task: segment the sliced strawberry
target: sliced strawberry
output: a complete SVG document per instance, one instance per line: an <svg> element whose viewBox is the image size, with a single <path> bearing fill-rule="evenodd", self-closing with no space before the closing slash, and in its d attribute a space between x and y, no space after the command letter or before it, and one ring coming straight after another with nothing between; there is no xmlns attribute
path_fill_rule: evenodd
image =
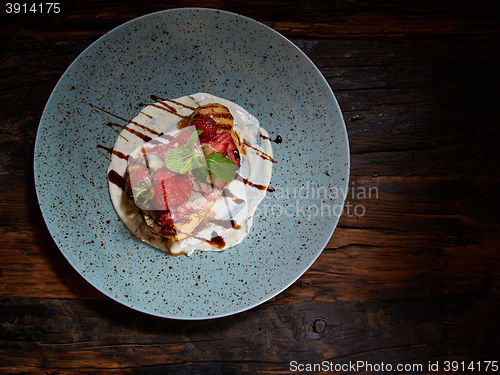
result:
<svg viewBox="0 0 500 375"><path fill-rule="evenodd" d="M234 142L235 141L230 140L232 141L228 143L228 146L226 150L226 156L236 164L237 168L239 168L241 160L240 159L240 155L238 150Z"/></svg>
<svg viewBox="0 0 500 375"><path fill-rule="evenodd" d="M173 148L187 144L189 140L192 133L188 131L183 131L173 139L172 140L170 143L173 147Z"/></svg>
<svg viewBox="0 0 500 375"><path fill-rule="evenodd" d="M209 143L209 145L214 151L219 153L225 155L229 142L233 142L230 134L226 132L221 132L223 133L218 133Z"/></svg>
<svg viewBox="0 0 500 375"><path fill-rule="evenodd" d="M217 131L216 124L214 120L208 116L200 115L196 115L193 119L191 125L195 126L196 130L203 130L199 137L201 143L206 143L210 141L217 135Z"/></svg>
<svg viewBox="0 0 500 375"><path fill-rule="evenodd" d="M158 210L166 210L170 208L173 208L187 200L190 196L193 185L188 175L181 176L170 172L165 172L163 173L155 174L155 180L157 180L152 187L153 196L151 200L152 208Z"/></svg>
<svg viewBox="0 0 500 375"><path fill-rule="evenodd" d="M157 211L155 214L155 220L160 226L165 227L169 227L173 226L173 221L171 213L167 210L162 210L164 211Z"/></svg>
<svg viewBox="0 0 500 375"><path fill-rule="evenodd" d="M151 179L150 172L146 169L137 169L139 170L135 170L132 172L130 177L132 186L133 187L137 186L140 182L143 182L148 183Z"/></svg>
<svg viewBox="0 0 500 375"><path fill-rule="evenodd" d="M173 146L169 144L164 144L162 143L152 148L150 152L156 154L163 160L164 160L166 156L173 148Z"/></svg>
<svg viewBox="0 0 500 375"><path fill-rule="evenodd" d="M209 145L214 151L219 153L225 156L231 160L236 164L237 168L239 168L241 163L240 156L237 148L230 134L226 132L223 132L218 134L210 141Z"/></svg>
<svg viewBox="0 0 500 375"><path fill-rule="evenodd" d="M161 167L154 172L153 177L154 180L167 180L175 176L175 173L170 170L166 167Z"/></svg>
<svg viewBox="0 0 500 375"><path fill-rule="evenodd" d="M146 168L134 169L129 175L129 178L126 180L125 189L126 194L130 196L134 195L135 192L137 192L137 188L142 188L147 186L151 182L151 177L149 172Z"/></svg>

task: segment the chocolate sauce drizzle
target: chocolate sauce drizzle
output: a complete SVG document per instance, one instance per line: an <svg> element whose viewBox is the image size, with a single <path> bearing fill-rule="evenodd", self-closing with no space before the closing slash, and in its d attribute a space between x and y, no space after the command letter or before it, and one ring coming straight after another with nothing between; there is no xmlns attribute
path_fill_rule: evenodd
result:
<svg viewBox="0 0 500 375"><path fill-rule="evenodd" d="M164 100L170 102L174 104L178 105L191 110L193 111L197 108L195 107L189 106L179 102L173 100L167 99L169 100Z"/></svg>
<svg viewBox="0 0 500 375"><path fill-rule="evenodd" d="M212 219L211 222L217 225L226 229L230 229L231 228L237 230L241 229L241 225L238 225L234 219L228 220L220 220Z"/></svg>
<svg viewBox="0 0 500 375"><path fill-rule="evenodd" d="M175 108L171 106L166 103L167 102L186 108L194 111L196 108L178 102L173 100L168 99L168 100L160 97L156 95L151 95L151 99L155 101L157 103L151 104L152 106L166 111L181 118L185 118L189 116L180 115Z"/></svg>
<svg viewBox="0 0 500 375"><path fill-rule="evenodd" d="M167 100L156 95L152 94L151 96L150 94L151 99L156 102L164 101Z"/></svg>
<svg viewBox="0 0 500 375"><path fill-rule="evenodd" d="M154 130L132 120L127 120L124 118L114 114L106 109L99 107L91 103L90 105L91 107L104 112L108 114L129 124L133 124L142 129L158 137L160 134ZM126 130L138 136L143 140L148 139L146 142L152 139L152 138L145 135L139 132L129 128L127 125L122 125L108 121L107 125L111 127L116 126Z"/></svg>
<svg viewBox="0 0 500 375"><path fill-rule="evenodd" d="M151 104L151 106L164 110L168 112L181 118L185 118L186 116L180 114L171 106L163 102L158 102L160 103Z"/></svg>
<svg viewBox="0 0 500 375"><path fill-rule="evenodd" d="M125 181L123 177L117 172L113 170L112 170L108 172L108 180L123 190L125 189Z"/></svg>
<svg viewBox="0 0 500 375"><path fill-rule="evenodd" d="M203 241L219 249L223 249L225 246L226 245L224 239L220 236L218 235L214 237L213 236L211 240L205 240Z"/></svg>
<svg viewBox="0 0 500 375"><path fill-rule="evenodd" d="M183 107L194 111L197 108L190 106L189 106L171 99L165 99L153 94L149 97L156 102L169 102Z"/></svg>
<svg viewBox="0 0 500 375"><path fill-rule="evenodd" d="M269 161L273 163L276 163L272 157L268 155L264 152L257 148L251 145L245 140L244 143L244 145L251 148L255 150L258 156L265 160Z"/></svg>
<svg viewBox="0 0 500 375"><path fill-rule="evenodd" d="M112 122L105 124L111 128L117 127L127 131L143 140L145 142L151 142L153 138L127 126L128 124L132 124L153 135L163 137L170 140L174 137L156 132L156 131L134 121L127 120L121 117L95 105L90 104L92 108L102 111L120 120L124 121L127 125L122 125ZM174 107L165 103L168 102L194 111L196 108L171 100L167 100L155 95L151 95L151 99L157 102L152 105L179 117L186 118L190 116L180 115ZM107 175L109 182L114 184L125 191L125 181L124 177L114 170L110 170ZM235 179L240 181L247 185L260 190L265 190L269 192L275 192L274 188L254 183L236 173ZM219 249L223 249L226 245L224 239L219 235L213 232L211 240L199 239ZM229 220L212 220L213 223L226 229L233 229L237 230L241 229L241 225L238 225L234 219ZM128 160L129 156L121 152L102 145L97 145L97 148L104 150L124 160ZM245 145L257 151L258 155L265 160L276 163L269 155L245 142ZM223 197L231 198L237 204L241 204L245 201L233 195L227 188L223 193ZM282 137L278 135L274 140L267 136L261 135L261 137L278 144L282 143ZM142 113L150 118L152 116Z"/></svg>
<svg viewBox="0 0 500 375"><path fill-rule="evenodd" d="M244 183L245 184L260 190L265 190L269 192L273 192L276 190L275 189L271 187L267 187L263 185L254 183L243 177L237 173L236 172L235 180L238 180Z"/></svg>
<svg viewBox="0 0 500 375"><path fill-rule="evenodd" d="M260 134L261 139L262 138L278 144L281 144L283 141L282 137L279 135L278 134L274 140L269 137L262 134Z"/></svg>
<svg viewBox="0 0 500 375"><path fill-rule="evenodd" d="M90 104L91 107L104 112L110 115L123 121L128 122L127 120L123 118L118 116L119 115L113 114L113 113L106 110L91 103Z"/></svg>
<svg viewBox="0 0 500 375"><path fill-rule="evenodd" d="M222 249L226 246L225 241L222 236L218 235L214 232L210 240L205 239L192 234L191 237L206 243L219 249Z"/></svg>
<svg viewBox="0 0 500 375"><path fill-rule="evenodd" d="M123 125L111 122L108 122L106 125L113 128L114 127L118 127L131 133L132 134L133 134L140 138L146 142L148 142L152 140L153 138L146 135L140 132L125 125ZM159 133L154 132L158 135L161 133Z"/></svg>
<svg viewBox="0 0 500 375"><path fill-rule="evenodd" d="M124 153L118 151L101 145L97 145L97 146L98 149L102 149L108 152L109 153L114 155L122 159L127 160L128 160L129 156L124 154Z"/></svg>
<svg viewBox="0 0 500 375"><path fill-rule="evenodd" d="M222 194L223 197L231 198L232 199L234 203L239 204L237 205L244 203L244 200L240 198L237 197L233 194L227 189L225 189Z"/></svg>

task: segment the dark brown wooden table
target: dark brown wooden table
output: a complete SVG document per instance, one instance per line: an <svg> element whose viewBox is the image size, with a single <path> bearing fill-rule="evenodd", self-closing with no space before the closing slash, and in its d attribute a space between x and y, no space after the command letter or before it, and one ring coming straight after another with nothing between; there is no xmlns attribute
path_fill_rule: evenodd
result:
<svg viewBox="0 0 500 375"><path fill-rule="evenodd" d="M62 2L60 14L6 14L3 1L0 30L0 369L1 373L70 373L235 374L243 373L284 374L321 364L336 373L357 374L376 372L405 374L499 373L489 361L500 361L500 157L499 89L500 75L500 24L494 1L423 1L409 0L313 2L249 1L144 1L86 1ZM308 272L282 294L252 310L226 318L203 321L177 321L148 316L117 304L93 288L68 264L52 240L41 215L35 193L32 164L34 141L42 111L55 84L76 56L101 35L128 20L152 12L182 6L206 6L237 12L265 23L295 42L321 70L337 97L347 125L351 152L351 190L344 215L324 252ZM357 193L369 187L375 188L371 197ZM391 364L394 371L379 366Z"/></svg>

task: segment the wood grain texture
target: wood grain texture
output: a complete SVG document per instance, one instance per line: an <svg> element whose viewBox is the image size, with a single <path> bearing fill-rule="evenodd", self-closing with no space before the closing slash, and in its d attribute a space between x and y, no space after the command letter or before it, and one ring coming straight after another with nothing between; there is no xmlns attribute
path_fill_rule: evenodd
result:
<svg viewBox="0 0 500 375"><path fill-rule="evenodd" d="M346 301L380 298L384 300L426 298L440 298L448 295L476 292L497 297L499 290L499 271L498 233L494 230L498 224L488 206L475 201L476 190L455 178L410 179L402 177L357 178L358 186L352 187L339 226L324 252L310 270L285 293L291 300L298 301L305 298L312 301L319 299ZM11 185L2 192L0 253L2 258L0 291L2 296L22 296L52 298L106 298L89 285L72 269L54 244L38 210L32 179L25 177L23 172L6 172L0 175L0 186ZM363 193L364 188L378 189L371 195ZM363 206L364 214L357 217L356 210L358 206ZM488 201L496 199L492 194Z"/></svg>
<svg viewBox="0 0 500 375"><path fill-rule="evenodd" d="M141 314L110 301L86 301L55 299L3 298L1 314L4 356L3 361L5 373L19 369L28 372L33 369L87 373L98 370L119 369L128 372L191 374L189 373L289 373L291 360L300 363L318 363L325 361L340 364L359 361L374 363L427 363L431 361L459 358L467 361L491 357L499 343L498 317L500 305L468 299L435 301L409 301L398 304L380 301L329 303L281 303L279 296L276 301L237 316L207 321L181 322L153 317L146 319Z"/></svg>
<svg viewBox="0 0 500 375"><path fill-rule="evenodd" d="M290 374L290 362L343 364L355 361L426 364L446 360L467 361L494 360L500 357L500 251L500 196L499 122L497 113L500 106L500 29L493 2L390 0L376 3L360 0L333 2L249 1L116 2L89 0L63 3L60 15L0 15L0 218L0 373L22 373L269 374ZM41 215L35 193L32 168L33 149L39 120L51 91L69 64L92 42L111 29L140 15L181 6L203 6L235 12L256 19L284 34L311 58L327 79L342 109L348 132L351 154L351 171L346 206L335 233L316 263L286 291L255 309L227 318L195 322L176 321L148 316L122 306L102 295L73 270L52 240ZM443 374L439 372L413 370L404 373ZM348 374L374 373L366 370L340 372Z"/></svg>

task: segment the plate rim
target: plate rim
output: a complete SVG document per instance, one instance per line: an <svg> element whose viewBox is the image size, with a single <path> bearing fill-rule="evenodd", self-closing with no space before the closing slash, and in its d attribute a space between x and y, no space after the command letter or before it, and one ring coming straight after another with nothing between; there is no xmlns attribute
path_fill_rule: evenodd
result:
<svg viewBox="0 0 500 375"><path fill-rule="evenodd" d="M54 97L71 70L85 54L103 40L107 38L109 34L129 25L153 16L158 16L169 13L189 11L205 11L215 13L219 13L246 20L262 27L284 41L300 55L308 61L309 65L316 73L322 82L339 113L339 118L342 132L345 140L346 154L345 166L346 174L342 188L346 192L349 185L350 173L350 151L348 135L344 117L339 104L329 83L314 62L301 49L285 36L264 23L240 14L220 9L200 7L179 7L145 14L127 21L106 32L90 44L73 59L59 79L48 98L39 121L34 146L33 167L35 189L39 208L48 231L52 239L66 260L81 277L93 287L108 298L122 305L145 314L162 318L177 320L205 320L222 318L238 314L252 309L269 301L285 291L304 275L319 258L335 231L343 211L347 194L343 194L341 205L341 214L334 216L332 228L325 240L319 247L321 248L296 276L287 281L285 286L278 288L272 293L267 293L259 300L248 304L237 309L209 316L176 316L172 314L149 311L117 298L98 287L92 280L82 274L61 247L65 247L55 237L50 228L51 224L48 220L48 214L44 212L43 202L41 197L39 171L41 167L37 161L37 151L41 146L41 128L45 120L46 113Z"/></svg>

